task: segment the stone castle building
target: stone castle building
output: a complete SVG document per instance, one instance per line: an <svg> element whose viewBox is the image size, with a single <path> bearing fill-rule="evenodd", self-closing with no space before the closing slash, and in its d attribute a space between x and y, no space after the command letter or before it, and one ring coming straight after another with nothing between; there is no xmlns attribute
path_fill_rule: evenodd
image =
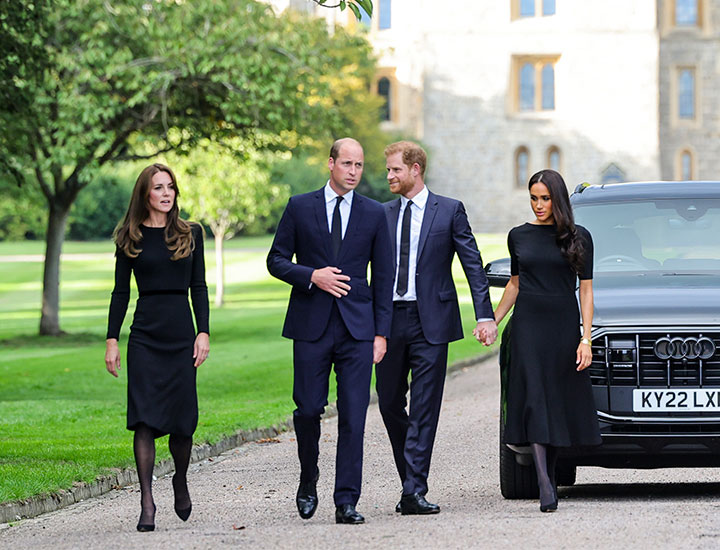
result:
<svg viewBox="0 0 720 550"><path fill-rule="evenodd" d="M293 7L328 18L330 24L364 25L380 59L374 91L387 98L383 125L419 140L429 153L427 183L434 191L464 200L475 231L504 231L530 218L526 184L532 172L549 167L561 171L571 191L580 182L598 183L624 181L720 178L720 47L720 0L448 0L374 0L374 17L357 24L349 13L317 7L309 0L272 0L277 8Z"/></svg>

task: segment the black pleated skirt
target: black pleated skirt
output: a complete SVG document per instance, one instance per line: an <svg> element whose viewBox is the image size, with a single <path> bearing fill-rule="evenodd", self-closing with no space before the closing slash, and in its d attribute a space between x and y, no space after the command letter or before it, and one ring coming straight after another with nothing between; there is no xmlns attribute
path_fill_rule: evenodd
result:
<svg viewBox="0 0 720 550"><path fill-rule="evenodd" d="M174 294L144 295L138 299L128 342L127 361L128 381L127 428L134 431L141 423L149 426L157 437L168 434L192 436L197 426L198 414L196 383L196 370L194 366L193 351L195 331L187 295Z"/></svg>
<svg viewBox="0 0 720 550"><path fill-rule="evenodd" d="M512 319L510 370L508 374L507 401L507 418L504 437L506 443L519 445L538 443L561 447L599 445L601 441L590 379L587 370L577 372L576 353L580 338L580 322L577 302L574 294L566 296L534 294L521 291L517 298Z"/></svg>

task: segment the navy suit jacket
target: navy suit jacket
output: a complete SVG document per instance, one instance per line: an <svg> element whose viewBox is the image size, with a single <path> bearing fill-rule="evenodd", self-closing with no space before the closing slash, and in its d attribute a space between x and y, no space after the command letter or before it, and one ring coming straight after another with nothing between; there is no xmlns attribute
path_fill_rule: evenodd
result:
<svg viewBox="0 0 720 550"><path fill-rule="evenodd" d="M483 268L482 260L463 205L460 201L438 195L430 192L428 198L419 237L415 278L418 310L424 335L427 341L433 344L446 343L463 338L463 333L457 293L452 276L452 263L456 252L459 257L470 287L476 318L494 318L489 295L489 284ZM393 259L397 258L396 232L401 201L397 199L384 204L392 243Z"/></svg>
<svg viewBox="0 0 720 550"><path fill-rule="evenodd" d="M267 260L268 271L274 276L292 285L292 289L283 331L283 337L305 341L314 341L321 337L328 325L333 302L336 301L344 323L354 339L372 341L376 335L389 337L391 323L394 270L385 214L381 204L355 192L344 239L337 260L332 257L332 244L327 218L324 192L323 188L316 191L291 197L280 221ZM312 271L327 266L337 267L350 277L350 290L346 296L337 298L311 284ZM372 282L367 281L368 265L371 264Z"/></svg>

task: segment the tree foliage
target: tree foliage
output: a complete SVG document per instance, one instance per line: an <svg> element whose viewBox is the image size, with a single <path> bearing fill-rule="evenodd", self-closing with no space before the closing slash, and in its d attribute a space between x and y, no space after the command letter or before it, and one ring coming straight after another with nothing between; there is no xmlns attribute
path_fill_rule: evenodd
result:
<svg viewBox="0 0 720 550"><path fill-rule="evenodd" d="M22 185L35 185L42 193L48 205L47 247L44 273L41 333L59 334L59 258L69 212L77 196L105 164L121 160L142 159L173 150L187 152L204 139L239 137L256 147L283 146L294 143L297 135L332 135L344 118L332 93L334 37L329 35L324 22L287 14L277 17L267 5L250 0L216 0L208 3L183 0L54 0L52 9L37 11L42 20L26 47L43 49L41 65L32 58L13 57L17 74L28 76L9 86L7 107L0 109L0 168Z"/></svg>

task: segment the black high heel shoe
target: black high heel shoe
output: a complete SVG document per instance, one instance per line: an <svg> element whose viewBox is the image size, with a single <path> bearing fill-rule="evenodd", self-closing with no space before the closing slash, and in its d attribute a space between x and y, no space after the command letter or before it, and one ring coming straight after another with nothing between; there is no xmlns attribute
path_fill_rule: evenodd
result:
<svg viewBox="0 0 720 550"><path fill-rule="evenodd" d="M150 532L155 530L155 524L153 523L143 523L139 522L136 527L138 532ZM156 507L153 503L153 521L156 510ZM142 511L141 513L141 519L142 517Z"/></svg>
<svg viewBox="0 0 720 550"><path fill-rule="evenodd" d="M183 521L187 521L187 520L191 514L192 508L192 502L188 507L184 508L179 508L177 505L177 499L174 508L176 515ZM173 487L175 495L177 492L176 483L176 479L175 474L172 479ZM185 482L185 490L188 495L189 500L189 490L188 492L186 483Z"/></svg>
<svg viewBox="0 0 720 550"><path fill-rule="evenodd" d="M553 512L557 510L558 506L558 500L557 493L554 487L550 497L550 498L546 500L543 497L542 492L540 498L540 511L544 513L549 512Z"/></svg>

